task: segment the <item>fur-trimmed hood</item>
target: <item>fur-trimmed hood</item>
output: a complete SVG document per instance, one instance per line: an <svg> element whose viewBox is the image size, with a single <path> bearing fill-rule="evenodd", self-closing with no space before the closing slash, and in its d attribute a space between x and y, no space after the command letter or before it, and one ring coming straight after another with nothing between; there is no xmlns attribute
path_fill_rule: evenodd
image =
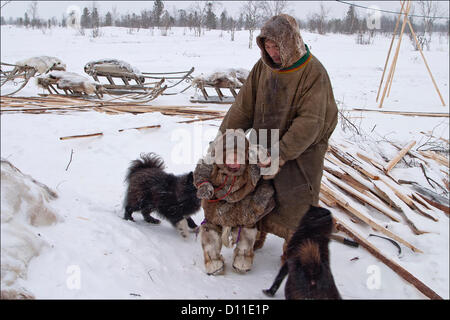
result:
<svg viewBox="0 0 450 320"><path fill-rule="evenodd" d="M247 139L243 130L229 130L229 131L217 137L214 141L214 147L211 154L215 159L215 164L223 171L227 174L231 176L241 176L244 172L244 170L249 161L249 142ZM242 167L236 172L230 172L225 164L225 160L227 153L236 153L238 162Z"/></svg>
<svg viewBox="0 0 450 320"><path fill-rule="evenodd" d="M291 66L304 56L307 52L296 21L293 17L286 14L280 14L269 19L262 28L260 34L256 39L257 44L261 50L261 56L264 63L271 68L276 70L287 68ZM275 64L265 49L264 44L265 39L271 40L278 44L280 52L281 64Z"/></svg>

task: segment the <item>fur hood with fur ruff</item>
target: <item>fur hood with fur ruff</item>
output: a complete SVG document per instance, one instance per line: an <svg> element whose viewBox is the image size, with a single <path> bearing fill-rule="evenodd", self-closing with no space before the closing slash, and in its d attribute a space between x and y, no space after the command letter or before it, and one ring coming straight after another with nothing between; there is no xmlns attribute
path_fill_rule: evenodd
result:
<svg viewBox="0 0 450 320"><path fill-rule="evenodd" d="M279 70L290 67L305 55L307 52L295 18L286 14L280 14L269 19L262 28L260 34L256 39L257 44L261 50L261 56L264 63L271 68ZM266 51L264 45L264 41L267 39L271 40L278 44L281 60L281 65L274 63L270 56Z"/></svg>

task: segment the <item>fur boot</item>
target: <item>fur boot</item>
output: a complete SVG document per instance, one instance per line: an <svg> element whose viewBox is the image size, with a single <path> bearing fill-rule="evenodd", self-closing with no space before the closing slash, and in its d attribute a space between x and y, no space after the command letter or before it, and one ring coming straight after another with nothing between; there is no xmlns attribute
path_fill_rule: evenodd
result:
<svg viewBox="0 0 450 320"><path fill-rule="evenodd" d="M183 219L181 220L175 224L175 226L180 235L185 239L187 239L189 234L188 223L189 222L185 219Z"/></svg>
<svg viewBox="0 0 450 320"><path fill-rule="evenodd" d="M253 249L256 250L257 250L263 247L264 244L267 236L267 232L263 231L258 231L255 243Z"/></svg>
<svg viewBox="0 0 450 320"><path fill-rule="evenodd" d="M253 248L256 240L257 232L256 227L252 228L248 228L242 227L240 233L238 242L234 251L233 264L233 268L236 272L241 273L249 272L253 264L254 252Z"/></svg>
<svg viewBox="0 0 450 320"><path fill-rule="evenodd" d="M204 257L205 268L207 275L220 275L224 273L224 260L222 255L220 254L222 245L221 228L208 223L206 223L200 226L200 236L201 238Z"/></svg>

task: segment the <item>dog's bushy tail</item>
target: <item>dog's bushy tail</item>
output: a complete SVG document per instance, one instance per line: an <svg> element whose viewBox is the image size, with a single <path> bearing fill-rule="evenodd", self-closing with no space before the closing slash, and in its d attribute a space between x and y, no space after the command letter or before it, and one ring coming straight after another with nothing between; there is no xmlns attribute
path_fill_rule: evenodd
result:
<svg viewBox="0 0 450 320"><path fill-rule="evenodd" d="M126 177L126 181L129 181L130 177L135 173L143 169L150 168L161 169L162 171L165 167L163 159L155 153L151 153L145 154L144 153L140 155L140 159L139 159L132 161L127 173Z"/></svg>

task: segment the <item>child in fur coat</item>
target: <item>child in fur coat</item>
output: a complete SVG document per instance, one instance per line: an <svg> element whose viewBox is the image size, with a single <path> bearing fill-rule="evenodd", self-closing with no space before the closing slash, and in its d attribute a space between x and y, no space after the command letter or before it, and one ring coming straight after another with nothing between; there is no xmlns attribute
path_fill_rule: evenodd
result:
<svg viewBox="0 0 450 320"><path fill-rule="evenodd" d="M260 168L255 164L251 164L249 160L249 143L244 133L238 130L231 130L215 139L208 155L199 161L194 172L194 184L197 188L197 195L202 201L205 219L200 227L200 233L204 255L206 273L210 275L224 274L224 259L220 253L222 244L228 247L235 245L232 267L237 273L245 273L251 269L254 255L253 248L257 234L256 223L264 216L272 211L275 206L274 189L270 181L261 179Z"/></svg>

